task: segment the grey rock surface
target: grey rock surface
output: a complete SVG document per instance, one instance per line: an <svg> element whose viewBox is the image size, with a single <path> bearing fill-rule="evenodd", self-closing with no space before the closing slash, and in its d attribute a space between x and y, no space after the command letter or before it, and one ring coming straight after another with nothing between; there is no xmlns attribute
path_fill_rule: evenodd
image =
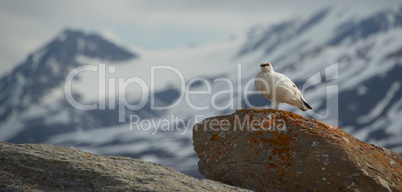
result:
<svg viewBox="0 0 402 192"><path fill-rule="evenodd" d="M87 153L71 147L64 147L42 144L15 144L0 142L0 191L110 191L248 191L242 189L205 179L201 180L190 177L174 170L157 164L125 157L107 156L95 154Z"/></svg>

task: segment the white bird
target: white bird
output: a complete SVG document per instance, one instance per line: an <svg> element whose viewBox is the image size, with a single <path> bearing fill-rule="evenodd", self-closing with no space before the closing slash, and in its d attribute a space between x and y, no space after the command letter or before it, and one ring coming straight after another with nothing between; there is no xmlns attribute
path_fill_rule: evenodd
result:
<svg viewBox="0 0 402 192"><path fill-rule="evenodd" d="M261 70L257 75L254 83L257 91L265 98L271 101L272 106L274 109L278 109L280 103L286 103L297 107L303 111L305 111L312 108L305 100L302 95L301 92L293 82L286 76L280 73L275 72L272 67L272 65L268 62L260 64Z"/></svg>

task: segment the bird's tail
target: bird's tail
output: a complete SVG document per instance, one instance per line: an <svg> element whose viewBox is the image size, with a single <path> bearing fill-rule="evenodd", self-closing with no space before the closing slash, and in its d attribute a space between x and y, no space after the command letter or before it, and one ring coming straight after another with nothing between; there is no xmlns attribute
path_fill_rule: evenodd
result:
<svg viewBox="0 0 402 192"><path fill-rule="evenodd" d="M302 99L303 105L303 107L299 109L303 110L301 111L306 111L310 109L312 109L312 108L307 102Z"/></svg>

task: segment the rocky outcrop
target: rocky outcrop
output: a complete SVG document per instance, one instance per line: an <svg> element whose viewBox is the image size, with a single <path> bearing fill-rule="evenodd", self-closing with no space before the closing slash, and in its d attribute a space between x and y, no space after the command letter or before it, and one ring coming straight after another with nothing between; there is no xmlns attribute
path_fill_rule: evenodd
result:
<svg viewBox="0 0 402 192"><path fill-rule="evenodd" d="M337 127L332 127L316 120L303 117L293 113L279 110L251 109L241 109L231 115L209 118L195 125L193 131L194 147L200 159L198 164L200 172L208 179L213 180L240 187L257 191L359 191L363 192L396 191L402 191L402 159L400 155L392 151L363 142L359 140Z"/></svg>
<svg viewBox="0 0 402 192"><path fill-rule="evenodd" d="M60 147L49 145L32 145L30 144L18 145L0 142L0 191L110 191L247 191L235 187L208 180L199 180L185 175L169 168L156 164L124 157L120 157L106 156L88 153L72 148Z"/></svg>

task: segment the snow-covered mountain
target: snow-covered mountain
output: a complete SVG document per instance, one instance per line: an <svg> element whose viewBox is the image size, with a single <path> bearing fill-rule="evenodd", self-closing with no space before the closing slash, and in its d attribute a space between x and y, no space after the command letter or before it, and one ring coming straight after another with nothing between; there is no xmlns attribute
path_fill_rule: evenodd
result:
<svg viewBox="0 0 402 192"><path fill-rule="evenodd" d="M268 26L257 26L249 30L246 35L225 41L201 46L153 51L138 49L134 52L116 45L95 34L88 34L67 29L42 48L36 51L10 73L0 79L0 140L13 142L48 143L71 146L98 153L129 156L153 161L170 166L181 171L198 177L197 164L198 159L193 150L191 135L193 124L207 117L231 113L241 107L264 107L270 103L257 94L243 94L254 90L252 79L259 70L259 63L269 60L273 65L275 70L285 74L295 81L299 88L303 88L305 98L313 107L313 113L303 113L293 107L281 105L283 109L294 111L341 127L361 139L402 153L402 87L402 5L362 11L352 7L340 7L321 10L307 18L299 18ZM87 69L74 76L72 83L72 99L82 104L95 104L95 110L79 110L66 99L65 84L73 69ZM209 94L194 94L186 96L180 93L211 90ZM125 106L141 104L141 100L143 105L140 109L130 109ZM124 82L134 77L137 81L124 87ZM152 107L164 107L174 105L171 109L155 110Z"/></svg>

